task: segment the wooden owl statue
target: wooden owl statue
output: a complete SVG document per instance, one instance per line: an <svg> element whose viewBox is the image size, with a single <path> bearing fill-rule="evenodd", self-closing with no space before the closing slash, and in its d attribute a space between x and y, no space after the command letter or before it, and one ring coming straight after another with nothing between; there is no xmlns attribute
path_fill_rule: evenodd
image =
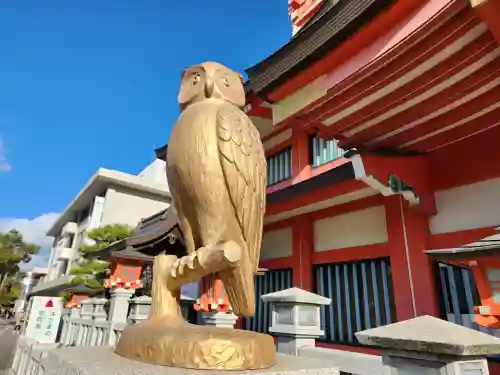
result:
<svg viewBox="0 0 500 375"><path fill-rule="evenodd" d="M215 276L222 280L233 312L240 316L251 317L254 313L254 275L257 270L261 245L266 192L266 161L259 133L251 121L244 113L245 95L241 75L216 62L207 62L200 65L191 67L184 71L178 99L182 112L171 134L167 157L167 173L173 201L188 252L192 253L201 248L209 248L230 242L239 245L241 252L241 258L237 265L218 272Z"/></svg>

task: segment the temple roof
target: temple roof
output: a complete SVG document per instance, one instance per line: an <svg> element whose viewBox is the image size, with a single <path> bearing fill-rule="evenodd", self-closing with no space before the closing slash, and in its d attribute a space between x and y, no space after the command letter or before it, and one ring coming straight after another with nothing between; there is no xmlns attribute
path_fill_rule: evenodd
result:
<svg viewBox="0 0 500 375"><path fill-rule="evenodd" d="M264 98L282 85L288 80L321 59L361 29L381 12L393 4L396 0L360 0L356 1L346 0L327 0L308 23L286 44L269 57L246 70L249 78L251 89L258 95Z"/></svg>
<svg viewBox="0 0 500 375"><path fill-rule="evenodd" d="M108 260L114 257L119 257L123 259L139 260L151 262L155 256L165 251L179 256L185 254L181 231L178 226L177 217L172 207L168 208L140 221L138 225L129 237L125 239L112 244L106 248L91 255L101 260Z"/></svg>
<svg viewBox="0 0 500 375"><path fill-rule="evenodd" d="M69 292L75 294L86 294L90 296L92 296L100 293L102 291L97 291L82 284L78 284L70 287L64 290L65 292Z"/></svg>

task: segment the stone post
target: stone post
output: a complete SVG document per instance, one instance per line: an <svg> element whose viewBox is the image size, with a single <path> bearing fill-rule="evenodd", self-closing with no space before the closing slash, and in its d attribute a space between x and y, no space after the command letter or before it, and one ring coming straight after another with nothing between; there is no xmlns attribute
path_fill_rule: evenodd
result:
<svg viewBox="0 0 500 375"><path fill-rule="evenodd" d="M201 316L203 323L203 325L208 326L223 328L234 328L238 318L234 313L230 312L224 312L215 311L211 312L201 312Z"/></svg>
<svg viewBox="0 0 500 375"><path fill-rule="evenodd" d="M91 346L100 345L102 341L101 334L102 336L103 330L101 327L100 323L107 321L107 315L104 307L107 301L105 298L96 298L92 300L94 304L92 334L90 344Z"/></svg>
<svg viewBox="0 0 500 375"><path fill-rule="evenodd" d="M81 302L82 308L81 306L80 313L80 318L86 320L90 320L92 319L93 311L93 300L91 299L86 299Z"/></svg>
<svg viewBox="0 0 500 375"><path fill-rule="evenodd" d="M108 319L110 323L108 334L108 345L115 345L117 340L117 335L114 328L116 324L127 324L127 319L130 301L131 298L135 292L135 289L116 288L111 291L111 299L109 307L109 314Z"/></svg>
<svg viewBox="0 0 500 375"><path fill-rule="evenodd" d="M86 299L81 302L80 318L85 321L91 322L93 313L93 303L92 299ZM88 324L80 324L77 329L76 345L78 346L85 345L88 339L90 333L88 328Z"/></svg>
<svg viewBox="0 0 500 375"><path fill-rule="evenodd" d="M69 329L65 337L64 345L71 345L77 342L74 340L76 340L78 332L78 327L75 322L75 321L79 319L81 315L81 307L77 308L75 307L70 309L70 322Z"/></svg>
<svg viewBox="0 0 500 375"><path fill-rule="evenodd" d="M298 355L299 349L303 347L314 347L316 338L323 336L325 331L321 330L320 313L320 306L331 304L331 299L297 288L288 289L264 295L261 297L263 301L270 303L272 316L269 331L277 337L277 352L287 354Z"/></svg>
<svg viewBox="0 0 500 375"><path fill-rule="evenodd" d="M143 296L139 297L136 297L130 300L131 305L130 314L128 318L133 324L138 322L147 320L150 310L151 306L152 298L148 296Z"/></svg>
<svg viewBox="0 0 500 375"><path fill-rule="evenodd" d="M383 348L382 358L386 374L431 375L489 375L486 355L500 354L500 339L490 335L476 331L430 316L422 316L417 318L355 333L360 343Z"/></svg>
<svg viewBox="0 0 500 375"><path fill-rule="evenodd" d="M109 310L109 320L115 323L126 323L129 308L130 300L133 295L135 291L132 289L117 288L111 291L111 298Z"/></svg>
<svg viewBox="0 0 500 375"><path fill-rule="evenodd" d="M62 321L62 325L61 334L59 340L60 344L65 344L66 340L70 327L71 323L70 319L71 309L67 308L64 308L62 312L61 321Z"/></svg>

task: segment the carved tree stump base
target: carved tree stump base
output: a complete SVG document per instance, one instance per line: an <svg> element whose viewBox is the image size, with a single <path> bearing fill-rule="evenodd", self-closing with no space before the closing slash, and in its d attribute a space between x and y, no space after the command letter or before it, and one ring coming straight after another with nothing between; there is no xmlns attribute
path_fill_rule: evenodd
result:
<svg viewBox="0 0 500 375"><path fill-rule="evenodd" d="M248 331L224 328L208 327L193 325L179 319L162 318L127 326L123 331L116 348L116 353L127 358L148 363L173 367L210 370L254 370L272 367L276 364L276 354L274 339L268 335Z"/></svg>

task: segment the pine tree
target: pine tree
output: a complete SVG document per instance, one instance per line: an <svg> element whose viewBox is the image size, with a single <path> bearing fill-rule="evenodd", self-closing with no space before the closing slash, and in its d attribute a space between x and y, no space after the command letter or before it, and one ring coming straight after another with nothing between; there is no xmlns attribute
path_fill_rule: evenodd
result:
<svg viewBox="0 0 500 375"><path fill-rule="evenodd" d="M25 242L20 231L13 229L5 233L0 233L0 304L5 305L10 304L18 298L20 291L20 287L14 283L19 272L21 263L27 263L31 261L32 256L39 252L41 246Z"/></svg>
<svg viewBox="0 0 500 375"><path fill-rule="evenodd" d="M94 229L88 232L87 236L94 243L90 245L82 245L79 249L80 254L84 257L85 260L71 269L70 272L75 276L72 280L72 285L78 285L82 284L96 291L103 291L103 280L110 263L95 259L92 254L105 248L112 244L129 236L132 230L129 226L118 224L114 224Z"/></svg>

